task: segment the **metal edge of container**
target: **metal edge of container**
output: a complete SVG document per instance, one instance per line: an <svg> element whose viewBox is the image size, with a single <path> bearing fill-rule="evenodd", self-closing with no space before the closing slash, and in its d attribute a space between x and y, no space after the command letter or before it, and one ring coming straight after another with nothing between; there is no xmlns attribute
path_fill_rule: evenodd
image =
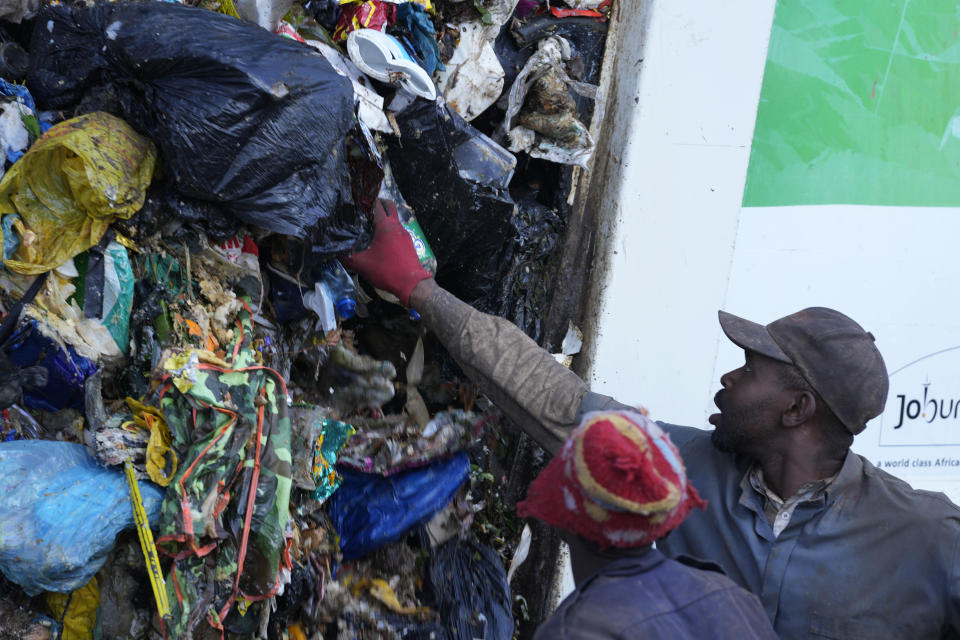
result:
<svg viewBox="0 0 960 640"><path fill-rule="evenodd" d="M557 275L556 290L568 293L553 297L546 318L546 336L561 336L570 320L582 329L584 340L583 349L574 359L572 370L585 379L591 367L609 269L609 257L615 243L619 220L622 215L619 196L628 168L622 162L623 151L631 135L635 116L640 107L640 77L653 3L648 0L616 0L611 13L597 100L590 126L596 145L588 170L575 169L568 201L572 208ZM569 573L569 554L562 548L557 555L555 570L549 580L551 611L555 609L573 586Z"/></svg>
<svg viewBox="0 0 960 640"><path fill-rule="evenodd" d="M613 4L597 100L590 128L597 145L588 171L576 169L568 201L572 207L557 275L556 290L570 293L552 299L546 318L548 335L563 335L570 320L584 331L584 346L579 357L574 358L573 370L584 377L591 365L598 317L602 309L609 268L608 259L611 253L621 215L619 195L628 169L622 162L623 150L631 137L635 115L640 108L640 82L646 39L653 3L648 0L621 0Z"/></svg>

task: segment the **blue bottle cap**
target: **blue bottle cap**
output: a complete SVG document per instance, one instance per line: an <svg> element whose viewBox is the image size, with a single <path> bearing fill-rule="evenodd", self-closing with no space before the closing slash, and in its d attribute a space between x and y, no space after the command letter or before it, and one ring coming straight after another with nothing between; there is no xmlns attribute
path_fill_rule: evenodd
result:
<svg viewBox="0 0 960 640"><path fill-rule="evenodd" d="M350 319L355 315L356 307L356 302L350 298L342 298L336 302L335 306L337 314L343 319Z"/></svg>
<svg viewBox="0 0 960 640"><path fill-rule="evenodd" d="M409 316L411 321L415 323L420 321L421 317L419 313L415 310L410 308L409 312Z"/></svg>

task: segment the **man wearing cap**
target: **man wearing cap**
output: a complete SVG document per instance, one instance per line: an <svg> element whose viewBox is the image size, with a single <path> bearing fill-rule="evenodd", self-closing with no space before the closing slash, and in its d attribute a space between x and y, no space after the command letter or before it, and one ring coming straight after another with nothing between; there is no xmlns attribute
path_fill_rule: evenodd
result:
<svg viewBox="0 0 960 640"><path fill-rule="evenodd" d="M850 451L853 436L884 409L888 373L871 335L838 311L812 307L763 326L720 312L721 326L728 337L745 351L745 365L724 375L715 400L720 412L710 416L713 432L661 423L685 460L689 478L710 506L691 515L656 546L669 556L687 555L718 563L732 580L757 595L780 638L960 638L960 510L942 494L915 490ZM590 392L585 382L557 362L508 321L480 313L442 289L418 263L409 238L395 217L379 215L372 247L347 261L376 287L390 292L417 311L458 363L498 407L553 455L587 412L627 408L611 398Z"/></svg>
<svg viewBox="0 0 960 640"><path fill-rule="evenodd" d="M561 530L570 547L577 587L538 629L534 640L573 639L696 639L707 638L737 640L777 638L758 599L725 576L684 558L669 559L651 545L679 525L692 509L706 506L686 477L681 457L661 427L638 412L609 411L589 413L572 433L560 451L531 484L526 500L517 505L519 515L535 517Z"/></svg>

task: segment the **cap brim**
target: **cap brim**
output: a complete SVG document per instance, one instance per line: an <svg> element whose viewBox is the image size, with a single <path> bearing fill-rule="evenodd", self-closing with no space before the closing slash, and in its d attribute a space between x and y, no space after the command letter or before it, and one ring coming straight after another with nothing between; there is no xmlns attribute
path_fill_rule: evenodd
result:
<svg viewBox="0 0 960 640"><path fill-rule="evenodd" d="M783 352L769 334L764 326L720 310L718 314L720 325L725 334L733 343L746 350L753 351L776 360L789 364L793 364L792 360Z"/></svg>

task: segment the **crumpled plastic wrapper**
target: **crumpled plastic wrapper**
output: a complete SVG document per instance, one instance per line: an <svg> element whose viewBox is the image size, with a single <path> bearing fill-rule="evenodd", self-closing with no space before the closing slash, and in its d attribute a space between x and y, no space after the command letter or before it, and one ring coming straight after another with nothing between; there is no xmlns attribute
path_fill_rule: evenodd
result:
<svg viewBox="0 0 960 640"><path fill-rule="evenodd" d="M510 19L518 0L497 0L484 4L487 11L485 18L454 25L459 33L459 43L445 67L438 75L438 87L449 106L467 121L474 119L496 102L503 90L505 78L504 70L494 50L493 44L502 27Z"/></svg>
<svg viewBox="0 0 960 640"><path fill-rule="evenodd" d="M387 416L382 419L355 419L358 432L341 453L340 460L341 465L367 473L389 475L411 468L420 467L463 450L478 438L484 427L493 419L491 415L479 415L461 410L436 413L424 430L400 416Z"/></svg>
<svg viewBox="0 0 960 640"><path fill-rule="evenodd" d="M338 454L356 432L352 425L325 417L323 421L322 431L314 446L313 467L312 473L316 484L313 499L322 502L328 499L341 485L342 479L335 469Z"/></svg>
<svg viewBox="0 0 960 640"><path fill-rule="evenodd" d="M581 96L595 99L597 87L571 79L564 63L572 58L571 44L566 40L558 36L545 38L538 43L538 49L529 59L510 89L505 119L498 134L498 139L509 136L511 151L527 151L531 156L559 163L575 165L586 168L593 152L594 142L587 127L579 121L575 104L568 91L568 87Z"/></svg>

